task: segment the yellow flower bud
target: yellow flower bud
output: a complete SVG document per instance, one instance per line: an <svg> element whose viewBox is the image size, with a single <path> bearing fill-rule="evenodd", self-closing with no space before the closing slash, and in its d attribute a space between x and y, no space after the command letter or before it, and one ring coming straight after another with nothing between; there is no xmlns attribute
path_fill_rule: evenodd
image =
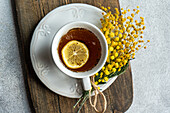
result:
<svg viewBox="0 0 170 113"><path fill-rule="evenodd" d="M117 63L115 63L115 67L118 68L119 66L119 64Z"/></svg>
<svg viewBox="0 0 170 113"><path fill-rule="evenodd" d="M95 84L96 85L99 83L96 81Z"/></svg>
<svg viewBox="0 0 170 113"><path fill-rule="evenodd" d="M131 22L127 21L126 24L129 24Z"/></svg>
<svg viewBox="0 0 170 113"><path fill-rule="evenodd" d="M128 15L127 19L131 19L130 15L129 17Z"/></svg>
<svg viewBox="0 0 170 113"><path fill-rule="evenodd" d="M125 51L121 50L119 51L122 53Z"/></svg>
<svg viewBox="0 0 170 113"><path fill-rule="evenodd" d="M121 46L123 44L120 42L118 42L118 45Z"/></svg>
<svg viewBox="0 0 170 113"><path fill-rule="evenodd" d="M123 63L125 66L127 62L127 60L124 60Z"/></svg>
<svg viewBox="0 0 170 113"><path fill-rule="evenodd" d="M141 47L141 45L138 45L138 47Z"/></svg>
<svg viewBox="0 0 170 113"><path fill-rule="evenodd" d="M116 27L112 26L111 29L114 29Z"/></svg>
<svg viewBox="0 0 170 113"><path fill-rule="evenodd" d="M104 8L104 11L107 11L107 8Z"/></svg>
<svg viewBox="0 0 170 113"><path fill-rule="evenodd" d="M119 34L119 38L123 37L122 36L122 34Z"/></svg>
<svg viewBox="0 0 170 113"><path fill-rule="evenodd" d="M118 40L119 42L119 37L117 37L113 40L117 42Z"/></svg>
<svg viewBox="0 0 170 113"><path fill-rule="evenodd" d="M115 35L112 31L110 34L111 37L114 37Z"/></svg>
<svg viewBox="0 0 170 113"><path fill-rule="evenodd" d="M136 57L132 56L133 59Z"/></svg>
<svg viewBox="0 0 170 113"><path fill-rule="evenodd" d="M102 9L104 9L103 5L101 8Z"/></svg>
<svg viewBox="0 0 170 113"><path fill-rule="evenodd" d="M124 14L128 13L126 12L128 11L124 10Z"/></svg>
<svg viewBox="0 0 170 113"><path fill-rule="evenodd" d="M111 56L111 60L112 60L116 57L113 56Z"/></svg>
<svg viewBox="0 0 170 113"><path fill-rule="evenodd" d="M134 30L130 33L133 34L135 33L135 30Z"/></svg>
<svg viewBox="0 0 170 113"><path fill-rule="evenodd" d="M108 64L110 61L109 56L106 61Z"/></svg>
<svg viewBox="0 0 170 113"><path fill-rule="evenodd" d="M136 13L138 14L140 11L141 10L137 10Z"/></svg>
<svg viewBox="0 0 170 113"><path fill-rule="evenodd" d="M132 13L131 16L134 17L134 13Z"/></svg>
<svg viewBox="0 0 170 113"><path fill-rule="evenodd" d="M130 29L125 30L129 33L130 31Z"/></svg>
<svg viewBox="0 0 170 113"><path fill-rule="evenodd" d="M112 68L112 71L115 72L116 72L116 68Z"/></svg>
<svg viewBox="0 0 170 113"><path fill-rule="evenodd" d="M101 79L99 79L98 82L101 82Z"/></svg>
<svg viewBox="0 0 170 113"><path fill-rule="evenodd" d="M144 17L140 17L140 19L144 20Z"/></svg>
<svg viewBox="0 0 170 113"><path fill-rule="evenodd" d="M108 75L111 73L107 70L105 70L105 74Z"/></svg>
<svg viewBox="0 0 170 113"><path fill-rule="evenodd" d="M106 39L108 44L112 43L111 42L109 38L107 39Z"/></svg>
<svg viewBox="0 0 170 113"><path fill-rule="evenodd" d="M112 62L111 66L112 64L112 67L115 66L115 62Z"/></svg>
<svg viewBox="0 0 170 113"><path fill-rule="evenodd" d="M120 32L121 33L125 32L121 29Z"/></svg>
<svg viewBox="0 0 170 113"><path fill-rule="evenodd" d="M114 46L113 47L117 45L117 42L112 41L112 45L110 46Z"/></svg>
<svg viewBox="0 0 170 113"><path fill-rule="evenodd" d="M134 35L134 38L137 38L138 36L139 35Z"/></svg>
<svg viewBox="0 0 170 113"><path fill-rule="evenodd" d="M104 27L103 30L104 31L108 30Z"/></svg>
<svg viewBox="0 0 170 113"><path fill-rule="evenodd" d="M116 62L120 62L122 60L118 58L117 57Z"/></svg>
<svg viewBox="0 0 170 113"><path fill-rule="evenodd" d="M112 65L108 64L107 68L108 66L108 70L109 68L111 71Z"/></svg>
<svg viewBox="0 0 170 113"><path fill-rule="evenodd" d="M129 47L130 43L126 43L125 46L127 49Z"/></svg>
<svg viewBox="0 0 170 113"><path fill-rule="evenodd" d="M117 50L120 49L120 46L117 46L116 48Z"/></svg>
<svg viewBox="0 0 170 113"><path fill-rule="evenodd" d="M144 25L144 22L141 22L141 25Z"/></svg>
<svg viewBox="0 0 170 113"><path fill-rule="evenodd" d="M121 29L123 30L124 33L126 29L126 28Z"/></svg>
<svg viewBox="0 0 170 113"><path fill-rule="evenodd" d="M105 79L103 80L108 81L108 78L106 77L103 78Z"/></svg>
<svg viewBox="0 0 170 113"><path fill-rule="evenodd" d="M119 68L123 67L123 65L121 61L119 67Z"/></svg>
<svg viewBox="0 0 170 113"><path fill-rule="evenodd" d="M131 56L128 54L126 54L126 57L129 58Z"/></svg>
<svg viewBox="0 0 170 113"><path fill-rule="evenodd" d="M118 71L121 71L121 68L119 68Z"/></svg>
<svg viewBox="0 0 170 113"><path fill-rule="evenodd" d="M115 11L118 11L118 8L115 8Z"/></svg>
<svg viewBox="0 0 170 113"><path fill-rule="evenodd" d="M113 47L110 47L109 50L112 51L113 51Z"/></svg>
<svg viewBox="0 0 170 113"><path fill-rule="evenodd" d="M115 36L119 35L118 34L118 32L115 32Z"/></svg>
<svg viewBox="0 0 170 113"><path fill-rule="evenodd" d="M133 49L131 49L131 52L135 52L135 50Z"/></svg>
<svg viewBox="0 0 170 113"><path fill-rule="evenodd" d="M118 55L117 51L115 54L114 52L114 56L117 57Z"/></svg>

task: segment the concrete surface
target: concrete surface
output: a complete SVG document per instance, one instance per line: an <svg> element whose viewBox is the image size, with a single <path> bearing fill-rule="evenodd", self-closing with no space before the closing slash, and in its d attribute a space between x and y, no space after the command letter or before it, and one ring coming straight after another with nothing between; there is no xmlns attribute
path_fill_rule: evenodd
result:
<svg viewBox="0 0 170 113"><path fill-rule="evenodd" d="M23 77L22 72L21 65L20 61L18 48L16 35L15 30L15 28L13 20L12 9L10 0L0 0L0 113L28 113L30 112L26 95Z"/></svg>
<svg viewBox="0 0 170 113"><path fill-rule="evenodd" d="M135 60L131 62L132 68L133 79L134 87L134 96L132 105L127 112L128 113L170 113L170 60L170 25L170 0L120 0L120 6L122 7L126 7L130 4L129 8L132 9L139 5L140 9L141 9L139 14L144 17L145 17L146 31L144 33L144 38L151 41L148 45L147 49L145 50L140 51L137 55Z"/></svg>
<svg viewBox="0 0 170 113"><path fill-rule="evenodd" d="M169 63L170 55L170 46L169 48L170 40L170 25L169 21L170 13L170 0L120 0L120 6L125 8L129 5L130 10L138 5L139 5L141 10L140 14L145 17L145 23L147 27L145 33L145 40L150 39L151 41L146 50L141 50L137 55L135 60L131 62L132 67L134 90L134 97L132 105L126 113L170 113L170 67ZM11 2L10 0L0 0L0 113L29 113L30 111L26 95L24 83L20 61L18 49L17 41L13 19L12 13Z"/></svg>

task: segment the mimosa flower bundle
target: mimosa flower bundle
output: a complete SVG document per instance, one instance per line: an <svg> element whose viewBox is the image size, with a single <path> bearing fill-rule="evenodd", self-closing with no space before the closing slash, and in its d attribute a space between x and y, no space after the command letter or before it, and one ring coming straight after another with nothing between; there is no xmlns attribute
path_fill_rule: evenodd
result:
<svg viewBox="0 0 170 113"><path fill-rule="evenodd" d="M103 17L103 18L100 19L102 28L101 29L101 30L105 36L108 46L108 55L107 60L105 64L100 71L93 76L92 86L93 86L91 91L95 91L100 89L101 88L96 85L102 84L106 84L109 79L109 78L122 74L126 69L128 67L129 61L135 58L135 53L137 53L142 48L146 49L146 44L151 41L150 40L144 41L144 38L143 33L146 27L145 28L144 21L144 17L140 17L140 20L134 20L134 17L138 15L140 11L139 6L130 13L130 9L125 9L121 8L121 14L117 8L114 9L115 13L110 12L110 7L106 8L106 7L101 6L101 8L104 12L102 13ZM81 105L79 110L80 110L84 103L89 97L89 92L84 92L84 95L80 98L78 102L82 99ZM97 110L95 106L91 104L94 108ZM90 103L91 103L91 99L90 98ZM129 15L131 16L126 16ZM104 109L103 112L105 111Z"/></svg>

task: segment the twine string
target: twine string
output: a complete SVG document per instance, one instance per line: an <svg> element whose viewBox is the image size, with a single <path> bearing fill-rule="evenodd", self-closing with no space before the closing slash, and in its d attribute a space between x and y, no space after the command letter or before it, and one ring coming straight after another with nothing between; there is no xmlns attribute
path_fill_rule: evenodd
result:
<svg viewBox="0 0 170 113"><path fill-rule="evenodd" d="M89 90L89 100L90 104L94 109L97 113L104 113L106 111L107 105L107 101L105 96L98 88L98 87L94 82L94 77L93 75L91 83L94 89L94 93L95 93L93 104L92 101L91 94L91 90ZM104 110L100 111L96 108L97 100L98 95L101 95L104 101L104 104L103 109Z"/></svg>

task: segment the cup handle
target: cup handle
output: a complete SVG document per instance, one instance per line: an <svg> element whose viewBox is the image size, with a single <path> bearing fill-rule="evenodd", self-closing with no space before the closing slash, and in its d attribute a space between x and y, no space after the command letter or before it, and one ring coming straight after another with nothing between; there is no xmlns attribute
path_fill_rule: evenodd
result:
<svg viewBox="0 0 170 113"><path fill-rule="evenodd" d="M90 77L86 77L82 79L83 85L85 91L89 91L91 88L91 86Z"/></svg>

